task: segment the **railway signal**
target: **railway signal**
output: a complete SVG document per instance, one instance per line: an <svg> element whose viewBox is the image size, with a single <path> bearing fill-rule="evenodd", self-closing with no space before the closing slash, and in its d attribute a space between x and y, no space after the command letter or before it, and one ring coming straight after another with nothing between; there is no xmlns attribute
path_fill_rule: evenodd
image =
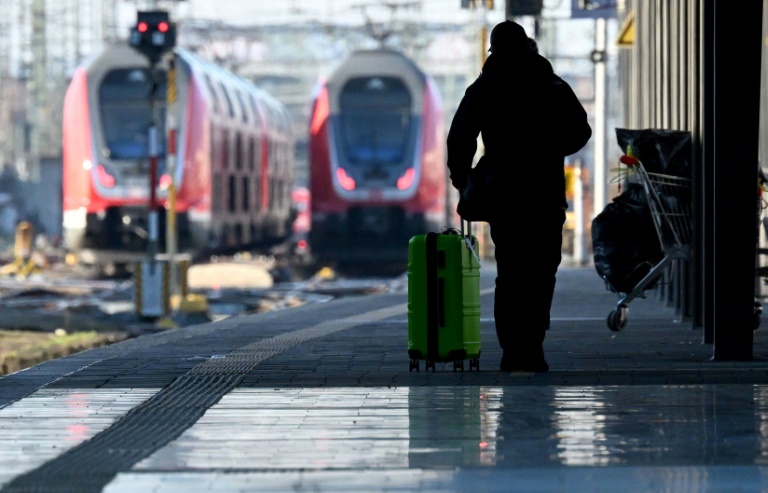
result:
<svg viewBox="0 0 768 493"><path fill-rule="evenodd" d="M158 239L158 203L156 195L159 149L158 123L160 118L156 95L161 74L158 65L164 55L172 51L176 43L176 27L170 20L168 11L138 11L136 24L131 30L129 40L130 45L146 57L150 63L150 72L152 79L150 101L152 120L148 133L149 151L148 155L150 167L149 180L148 251L148 261L139 267L137 285L145 289L138 289L139 293L151 292L155 295L146 299L155 303L137 303L137 309L141 315L163 316L169 313L168 289L156 289L167 285L170 277L172 291L176 291L174 285L176 274L173 264L175 260L172 251L168 263L161 266L170 268L156 268ZM171 186L170 206L175 207L175 197ZM167 91L175 96L175 85ZM175 223L175 215L171 214L170 220ZM173 63L171 63L171 73L174 79ZM167 234L175 236L175 230ZM169 162L174 160L174 156L170 156ZM173 180L173 173L169 173L169 177ZM171 247L175 249L175 241ZM170 275L166 272L170 269Z"/></svg>
<svg viewBox="0 0 768 493"><path fill-rule="evenodd" d="M137 23L131 30L129 39L130 45L147 57L153 65L159 62L163 54L173 49L176 43L176 28L175 24L171 22L167 11L140 11L137 15Z"/></svg>

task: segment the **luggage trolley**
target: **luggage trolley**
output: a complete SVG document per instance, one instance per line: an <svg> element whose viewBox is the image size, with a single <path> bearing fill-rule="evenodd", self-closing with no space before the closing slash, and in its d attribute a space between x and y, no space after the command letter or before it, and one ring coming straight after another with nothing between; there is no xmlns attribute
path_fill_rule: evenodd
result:
<svg viewBox="0 0 768 493"><path fill-rule="evenodd" d="M608 327L615 332L621 331L628 323L628 304L637 297L643 297L646 287L659 277L667 266L677 259L689 259L691 254L692 228L692 208L691 179L683 177L647 172L639 159L629 155L621 156L621 162L634 170L645 192L653 222L664 256L634 287L629 293L621 293L615 309L610 312L607 318Z"/></svg>

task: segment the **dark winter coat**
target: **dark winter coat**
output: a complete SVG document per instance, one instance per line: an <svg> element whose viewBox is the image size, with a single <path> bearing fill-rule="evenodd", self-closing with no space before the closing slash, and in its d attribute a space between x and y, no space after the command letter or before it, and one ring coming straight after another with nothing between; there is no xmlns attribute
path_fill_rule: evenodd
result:
<svg viewBox="0 0 768 493"><path fill-rule="evenodd" d="M564 157L576 152L586 144L591 135L586 113L570 86L555 74L550 63L544 57L532 52L504 54L491 54L484 65L481 75L468 87L453 119L448 136L448 166L453 185L459 190L463 188L477 148L477 136L481 134L485 150L483 166L490 165L495 171L495 195L502 201L499 205L519 203L560 207L565 207Z"/></svg>

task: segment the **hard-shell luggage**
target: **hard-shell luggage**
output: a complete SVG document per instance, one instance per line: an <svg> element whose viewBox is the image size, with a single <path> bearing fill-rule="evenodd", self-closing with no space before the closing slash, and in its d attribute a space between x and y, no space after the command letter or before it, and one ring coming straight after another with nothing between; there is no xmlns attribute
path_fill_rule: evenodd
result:
<svg viewBox="0 0 768 493"><path fill-rule="evenodd" d="M462 222L462 232L452 229L442 233L433 232L415 236L409 241L408 264L408 352L410 359L409 371L419 370L421 360L425 360L425 368L435 370L435 362L453 362L454 370L463 369L465 360L469 360L469 370L479 369L479 357L481 349L480 318L480 265L476 253L477 239L469 231L465 236Z"/></svg>

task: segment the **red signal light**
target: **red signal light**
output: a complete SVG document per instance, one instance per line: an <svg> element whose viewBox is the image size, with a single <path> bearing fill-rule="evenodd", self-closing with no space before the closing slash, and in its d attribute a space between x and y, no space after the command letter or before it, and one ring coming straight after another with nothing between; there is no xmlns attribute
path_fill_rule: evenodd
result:
<svg viewBox="0 0 768 493"><path fill-rule="evenodd" d="M158 10L156 11L139 11L137 17L135 26L131 28L129 41L131 46L148 58L153 65L159 62L159 61L165 53L172 50L176 45L176 29L169 19L168 12Z"/></svg>

